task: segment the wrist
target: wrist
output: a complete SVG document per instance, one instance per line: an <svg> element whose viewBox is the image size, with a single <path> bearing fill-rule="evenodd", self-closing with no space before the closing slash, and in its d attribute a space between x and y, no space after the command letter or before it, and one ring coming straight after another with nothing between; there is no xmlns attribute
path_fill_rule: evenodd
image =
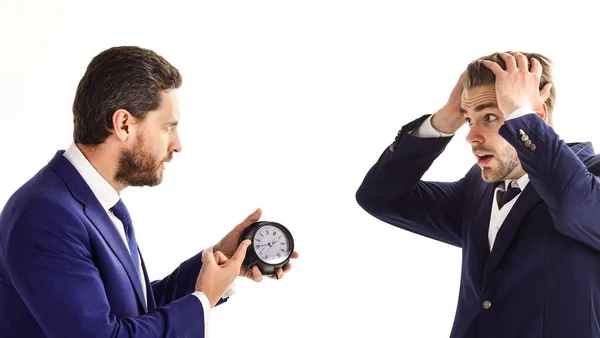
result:
<svg viewBox="0 0 600 338"><path fill-rule="evenodd" d="M201 296L205 296L208 303L210 309L214 308L220 297L217 297L213 294L215 294L214 290L210 288L203 288L197 287L193 293L196 297L201 298Z"/></svg>
<svg viewBox="0 0 600 338"><path fill-rule="evenodd" d="M439 132L447 134L455 134L458 129L465 123L462 113L455 114L457 113L450 114L442 108L432 116L431 120L431 124L433 128Z"/></svg>
<svg viewBox="0 0 600 338"><path fill-rule="evenodd" d="M531 106L528 104L521 104L513 103L500 108L504 115L505 119L505 120L509 119L511 115L518 110L522 108L528 108Z"/></svg>
<svg viewBox="0 0 600 338"><path fill-rule="evenodd" d="M213 309L216 305L217 304L212 304L204 292L197 290L193 292L192 295L198 298L201 302L205 311Z"/></svg>

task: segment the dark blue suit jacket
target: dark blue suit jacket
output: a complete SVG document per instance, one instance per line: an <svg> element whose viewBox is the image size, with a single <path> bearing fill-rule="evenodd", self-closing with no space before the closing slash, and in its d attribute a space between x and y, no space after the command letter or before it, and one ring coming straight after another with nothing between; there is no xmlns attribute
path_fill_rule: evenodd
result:
<svg viewBox="0 0 600 338"><path fill-rule="evenodd" d="M403 127L394 142L382 155L366 176L356 195L358 203L374 217L401 228L462 248L462 271L458 303L451 337L470 338L474 337L491 338L523 337L568 338L600 337L600 181L597 176L600 172L600 163L589 143L566 145L552 129L534 113L506 121L499 132L516 150L523 167L531 179L511 210L497 235L493 250L489 251L488 232L494 185L483 182L480 168L476 165L458 182L424 182L421 177L449 142L451 138L417 138L407 133L421 123L426 116ZM521 138L521 129L537 147L527 147Z"/></svg>
<svg viewBox="0 0 600 338"><path fill-rule="evenodd" d="M143 299L142 286L137 277L127 249L115 226L79 173L59 151L54 158L10 198L0 215L0 337L204 337L204 316L201 302L193 294L196 279L201 267L201 253L182 263L171 275L160 281L150 282L142 258L142 266L147 286L147 308Z"/></svg>

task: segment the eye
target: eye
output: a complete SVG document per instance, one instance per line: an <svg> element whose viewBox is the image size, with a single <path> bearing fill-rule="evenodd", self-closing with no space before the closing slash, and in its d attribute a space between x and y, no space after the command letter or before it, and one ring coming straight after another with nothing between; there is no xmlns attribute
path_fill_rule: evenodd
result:
<svg viewBox="0 0 600 338"><path fill-rule="evenodd" d="M485 121L487 122L491 122L496 120L498 117L495 115L491 114L487 114L485 117Z"/></svg>
<svg viewBox="0 0 600 338"><path fill-rule="evenodd" d="M468 117L466 117L465 120L469 126L472 125L472 119Z"/></svg>

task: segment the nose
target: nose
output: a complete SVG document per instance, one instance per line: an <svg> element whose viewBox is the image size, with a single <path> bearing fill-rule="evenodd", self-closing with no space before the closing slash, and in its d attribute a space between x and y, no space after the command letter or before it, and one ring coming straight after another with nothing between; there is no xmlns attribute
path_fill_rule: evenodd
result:
<svg viewBox="0 0 600 338"><path fill-rule="evenodd" d="M483 143L484 139L481 132L479 127L475 124L472 124L466 137L466 141L470 144L478 144Z"/></svg>
<svg viewBox="0 0 600 338"><path fill-rule="evenodd" d="M177 152L177 153L182 151L182 144L179 136L178 133L173 133L171 142L170 143L169 151L172 152Z"/></svg>

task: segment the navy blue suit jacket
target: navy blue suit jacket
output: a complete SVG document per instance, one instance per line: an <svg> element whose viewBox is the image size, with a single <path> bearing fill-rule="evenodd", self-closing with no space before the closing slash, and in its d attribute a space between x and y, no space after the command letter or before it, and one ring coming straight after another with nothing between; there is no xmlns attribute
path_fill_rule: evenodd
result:
<svg viewBox="0 0 600 338"><path fill-rule="evenodd" d="M204 337L204 316L201 302L193 295L196 279L202 265L200 253L184 262L164 280L150 282L142 258L142 266L147 287L147 307L143 299L142 287L124 242L108 215L78 172L59 150L54 158L10 198L0 215L0 337Z"/></svg>
<svg viewBox="0 0 600 338"><path fill-rule="evenodd" d="M495 184L484 183L481 177L481 169L476 165L458 182L427 182L420 179L452 138L418 138L407 133L425 120L425 116L403 127L393 144L382 155L366 176L356 194L357 201L370 215L396 226L462 248L462 271L458 303L451 337L469 338L476 337L492 338L521 337L531 338L600 337L600 179L600 163L589 143L565 144L548 124L534 114L506 121L498 133L515 148L524 170L529 174L530 181L506 218L496 238L493 250L489 252L488 231ZM537 147L527 147L521 138L521 129Z"/></svg>

